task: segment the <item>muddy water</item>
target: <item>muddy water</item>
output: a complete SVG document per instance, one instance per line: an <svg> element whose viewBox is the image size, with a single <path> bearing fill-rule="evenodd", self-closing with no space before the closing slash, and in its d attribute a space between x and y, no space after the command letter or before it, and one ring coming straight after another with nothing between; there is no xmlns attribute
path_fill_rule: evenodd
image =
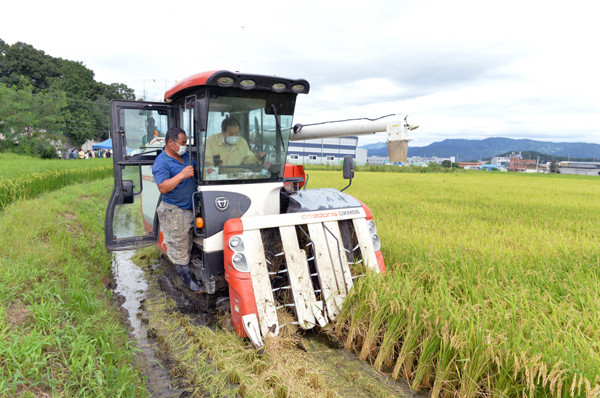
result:
<svg viewBox="0 0 600 398"><path fill-rule="evenodd" d="M127 311L127 315L130 326L130 334L135 341L137 347L141 352L139 356L143 370L147 378L147 388L151 396L162 398L187 396L187 394L173 386L173 382L169 374L155 354L154 345L155 343L148 339L148 332L143 321L145 315L142 306L147 294L148 287L144 271L130 260L135 251L130 251L116 252L112 266L113 277L116 284L114 291L120 295L124 300L120 306Z"/></svg>

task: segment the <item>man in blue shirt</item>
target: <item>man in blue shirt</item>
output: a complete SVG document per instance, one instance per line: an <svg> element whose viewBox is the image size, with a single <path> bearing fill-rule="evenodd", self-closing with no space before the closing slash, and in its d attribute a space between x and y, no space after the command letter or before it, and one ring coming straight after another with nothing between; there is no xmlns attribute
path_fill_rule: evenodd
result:
<svg viewBox="0 0 600 398"><path fill-rule="evenodd" d="M162 152L156 159L152 168L155 181L162 196L161 202L157 209L157 213L160 227L167 250L167 255L175 267L176 273L180 276L187 287L194 292L203 292L202 284L197 282L191 273L189 265L192 246L192 231L194 219L192 212L192 193L197 189L194 177L194 172L197 166L196 162L190 159L190 155L186 151L187 138L184 130L177 127L172 127L168 130L165 138L166 142Z"/></svg>

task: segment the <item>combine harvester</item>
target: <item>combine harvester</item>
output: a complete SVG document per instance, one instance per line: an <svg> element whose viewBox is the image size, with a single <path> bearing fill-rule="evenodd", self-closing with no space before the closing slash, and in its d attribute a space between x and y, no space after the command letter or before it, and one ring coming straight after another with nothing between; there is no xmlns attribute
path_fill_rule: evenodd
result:
<svg viewBox="0 0 600 398"><path fill-rule="evenodd" d="M191 264L192 273L204 286L204 295L211 297L229 297L232 320L237 334L249 338L256 347L262 346L264 336L278 334L282 325L278 310L294 313L294 322L304 329L325 325L336 318L355 278L367 269L384 274L385 268L376 227L371 212L362 202L336 189L306 189L306 177L302 166L286 164L288 141L386 132L391 162L405 161L409 130L417 128L408 124L405 116L393 115L376 119L362 119L293 126L293 115L297 95L310 92L307 80L235 73L227 71L211 71L187 77L165 93L165 103L151 102L111 101L111 108L114 157L114 187L106 213L105 230L106 248L111 251L133 249L156 244L165 252L156 214L160 196L150 168L164 146L164 133L172 126L183 128L187 132L190 157L198 162L197 190L193 195L195 224ZM221 122L228 117L234 117L240 122L240 132L254 152L266 152L264 162L257 166L214 166L217 159L205 159L205 144L209 136L221 133ZM353 158L349 156L344 159L344 178L352 180L354 173Z"/></svg>

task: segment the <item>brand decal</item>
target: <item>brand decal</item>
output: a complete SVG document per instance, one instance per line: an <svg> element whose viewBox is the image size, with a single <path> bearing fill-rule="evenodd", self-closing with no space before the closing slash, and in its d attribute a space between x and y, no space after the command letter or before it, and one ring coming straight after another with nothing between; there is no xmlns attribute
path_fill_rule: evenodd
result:
<svg viewBox="0 0 600 398"><path fill-rule="evenodd" d="M229 204L229 202L228 198L224 196L220 196L215 199L215 205L219 211L224 211L228 208Z"/></svg>
<svg viewBox="0 0 600 398"><path fill-rule="evenodd" d="M301 215L302 220L303 219L313 219L333 217L353 215L360 215L360 211L357 209L354 209L350 210L343 210L332 212L325 212L319 213L305 214Z"/></svg>
<svg viewBox="0 0 600 398"><path fill-rule="evenodd" d="M339 211L339 215L341 216L350 215L359 215L360 213L361 212L357 209L352 209L354 210L345 210Z"/></svg>

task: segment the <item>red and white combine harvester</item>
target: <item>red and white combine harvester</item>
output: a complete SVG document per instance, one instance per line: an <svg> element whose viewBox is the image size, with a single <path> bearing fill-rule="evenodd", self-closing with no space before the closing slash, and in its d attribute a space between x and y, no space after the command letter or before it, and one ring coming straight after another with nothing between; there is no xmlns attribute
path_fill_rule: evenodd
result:
<svg viewBox="0 0 600 398"><path fill-rule="evenodd" d="M386 132L391 162L405 161L409 130L413 129L400 114L374 119L363 119L302 125L292 123L297 95L310 92L307 80L217 71L211 71L185 78L165 93L164 102L111 101L111 108L114 157L114 187L107 211L105 229L106 247L110 251L132 249L155 244L165 250L156 215L160 195L151 171L154 160L164 147L164 133L172 126L183 128L187 132L190 157L198 162L197 189L193 196L195 218L191 270L197 280L203 283L206 295L228 295L233 323L238 334L249 339L259 348L265 336L278 334L284 320L279 311L287 311L303 330L325 325L336 318L355 278L367 269L380 273L386 272L376 228L370 209L354 197L332 188L306 189L306 177L302 166L285 164L289 141ZM228 117L235 117L240 125L240 132L254 152L265 152L264 161L256 167L241 165L216 167L211 159L205 159L205 144L210 136L221 132L221 122ZM344 178L352 179L354 172L352 156L344 159Z"/></svg>

